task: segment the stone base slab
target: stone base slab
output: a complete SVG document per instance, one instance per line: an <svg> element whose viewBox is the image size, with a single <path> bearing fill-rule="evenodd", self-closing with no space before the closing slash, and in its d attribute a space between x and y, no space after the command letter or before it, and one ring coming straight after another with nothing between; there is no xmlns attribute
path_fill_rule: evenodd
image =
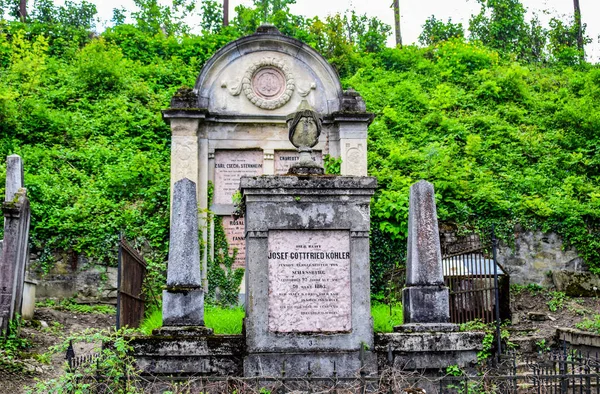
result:
<svg viewBox="0 0 600 394"><path fill-rule="evenodd" d="M482 343L485 332L426 332L421 333L397 333L375 334L375 350L378 355L378 361L380 369L390 366L395 369L408 371L412 370L443 369L450 365L457 365L462 368L467 368L474 365L477 360L477 352L482 349Z"/></svg>
<svg viewBox="0 0 600 394"><path fill-rule="evenodd" d="M403 314L405 323L447 323L449 320L449 292L447 287L443 286L415 286L403 288Z"/></svg>
<svg viewBox="0 0 600 394"><path fill-rule="evenodd" d="M133 353L137 365L143 373L157 375L199 375L222 376L241 376L243 372L242 365L242 357L245 351L244 337L240 335L221 335L205 336L201 335L181 337L166 335L153 335L146 337L138 337L132 338Z"/></svg>
<svg viewBox="0 0 600 394"><path fill-rule="evenodd" d="M377 374L377 358L374 352L368 351L356 352L315 352L293 353L262 353L250 354L244 358L244 376L266 376L281 377L284 370L286 377L302 377L310 375L317 377L332 378L336 373L338 377L359 377L361 369L365 371L367 375Z"/></svg>
<svg viewBox="0 0 600 394"><path fill-rule="evenodd" d="M200 326L169 326L157 329L153 331L153 335L158 336L186 337L196 337L209 336L214 334L214 329Z"/></svg>
<svg viewBox="0 0 600 394"><path fill-rule="evenodd" d="M204 293L202 288L194 289L180 290L180 291L168 289L163 291L163 326L204 326L204 321L203 317L204 313Z"/></svg>

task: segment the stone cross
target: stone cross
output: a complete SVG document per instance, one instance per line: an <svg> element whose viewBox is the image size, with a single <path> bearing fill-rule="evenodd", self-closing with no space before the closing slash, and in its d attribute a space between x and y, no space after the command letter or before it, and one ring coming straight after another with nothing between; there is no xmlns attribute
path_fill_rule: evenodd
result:
<svg viewBox="0 0 600 394"><path fill-rule="evenodd" d="M403 290L404 325L394 328L398 331L414 330L445 331L457 330L455 325L449 323L449 290L444 284L434 188L431 183L422 180L410 187L407 260L406 273L406 286Z"/></svg>
<svg viewBox="0 0 600 394"><path fill-rule="evenodd" d="M185 178L175 182L173 196L169 251L166 288L163 292L163 326L204 326L204 294L201 277L198 226L198 209L196 189L196 184L190 180Z"/></svg>

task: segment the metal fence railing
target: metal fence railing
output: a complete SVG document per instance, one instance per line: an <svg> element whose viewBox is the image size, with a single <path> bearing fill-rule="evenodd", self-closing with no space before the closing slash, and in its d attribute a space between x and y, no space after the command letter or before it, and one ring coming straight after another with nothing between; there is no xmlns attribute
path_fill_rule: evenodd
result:
<svg viewBox="0 0 600 394"><path fill-rule="evenodd" d="M375 394L408 393L449 394L600 394L600 356L571 349L563 342L561 349L521 361L516 354L504 355L496 366L473 373L450 376L443 371L438 374L421 371L403 371L392 368L393 360L377 374L368 374L364 367L353 377L339 377L335 365L331 376L314 376L310 364L305 376L292 376L284 361L279 376L252 376L246 377L224 376L210 376L198 374L186 374L167 376L158 376L142 373L120 378L124 385L137 387L144 392L162 392L176 387L181 392L254 394L268 392L272 394L296 392L309 393L371 393ZM109 382L102 374L101 353L76 358L71 345L67 355L71 371L85 366L89 375L79 378L95 384L93 392L100 393L114 392L116 381Z"/></svg>

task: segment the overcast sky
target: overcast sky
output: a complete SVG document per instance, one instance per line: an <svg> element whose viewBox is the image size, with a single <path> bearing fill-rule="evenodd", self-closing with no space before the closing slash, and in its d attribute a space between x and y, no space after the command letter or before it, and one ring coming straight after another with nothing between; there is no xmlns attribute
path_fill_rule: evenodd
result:
<svg viewBox="0 0 600 394"><path fill-rule="evenodd" d="M435 15L439 19L452 18L453 22L462 22L466 29L470 15L479 12L479 5L476 0L400 0L402 37L405 44L416 43L424 22L430 15ZM321 17L354 8L359 14L365 13L370 16L376 16L385 22L393 26L393 13L390 7L392 0L297 0L297 4L291 6L292 12L311 17L317 15ZM597 39L600 34L600 0L580 0L580 4L583 23L587 23L587 34L594 41L586 47L586 52L590 60L596 62L600 61L600 46ZM573 15L573 0L520 0L528 10L528 17L534 12L538 13L543 23L547 26L547 22L552 16ZM96 3L101 20L109 21L112 17L112 8L123 6L130 10L134 8L133 0L87 0ZM236 5L242 4L251 5L252 0L230 0L231 16ZM391 36L388 45L394 44ZM166 5L169 0L162 0ZM63 1L57 0L57 5Z"/></svg>

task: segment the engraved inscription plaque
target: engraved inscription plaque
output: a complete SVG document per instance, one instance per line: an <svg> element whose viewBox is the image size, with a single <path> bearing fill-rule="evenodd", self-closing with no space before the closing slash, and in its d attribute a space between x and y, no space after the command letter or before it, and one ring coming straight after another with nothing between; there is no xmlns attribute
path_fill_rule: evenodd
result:
<svg viewBox="0 0 600 394"><path fill-rule="evenodd" d="M241 176L254 176L263 174L263 152L259 150L217 150L215 153L215 179L214 204L232 204L231 196L239 189L239 183Z"/></svg>
<svg viewBox="0 0 600 394"><path fill-rule="evenodd" d="M274 158L275 175L283 175L287 173L291 165L297 162L300 156L298 151L275 151ZM312 158L315 162L321 166L323 165L322 152L320 151L312 151Z"/></svg>
<svg viewBox="0 0 600 394"><path fill-rule="evenodd" d="M341 230L270 230L268 236L269 318L269 332L349 332L351 328L351 287L350 264L350 245L349 232Z"/></svg>
<svg viewBox="0 0 600 394"><path fill-rule="evenodd" d="M244 218L242 217L236 219L232 216L224 216L222 219L222 224L229 246L229 254L232 255L235 248L237 250L237 254L232 268L245 268L245 239L244 234L245 230L244 225Z"/></svg>

